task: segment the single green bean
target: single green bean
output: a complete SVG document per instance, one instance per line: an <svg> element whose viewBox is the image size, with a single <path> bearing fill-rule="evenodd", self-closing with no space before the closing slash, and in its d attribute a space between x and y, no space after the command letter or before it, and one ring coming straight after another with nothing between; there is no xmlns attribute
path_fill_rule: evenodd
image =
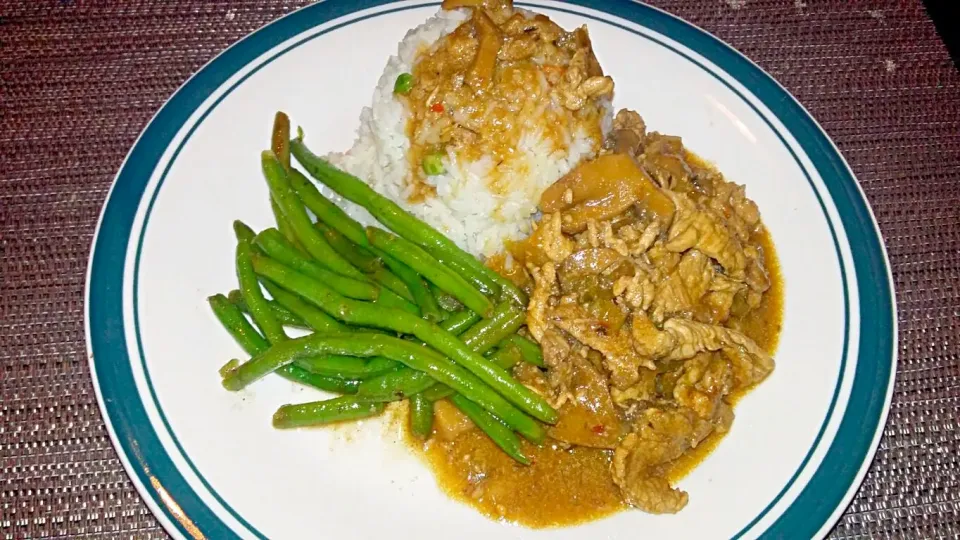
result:
<svg viewBox="0 0 960 540"><path fill-rule="evenodd" d="M273 426L277 428L290 428L315 426L360 419L380 414L384 408L384 403L371 402L352 396L344 396L334 399L294 405L282 405L273 416Z"/></svg>
<svg viewBox="0 0 960 540"><path fill-rule="evenodd" d="M309 255L300 243L296 236L295 232L286 217L283 215L282 210L276 202L276 200L271 196L270 200L271 204L271 209L276 221L278 229L285 239L301 253L308 256Z"/></svg>
<svg viewBox="0 0 960 540"><path fill-rule="evenodd" d="M289 176L272 151L264 151L261 156L262 169L272 195L277 202L296 234L297 238L312 257L332 271L344 276L362 279L363 274L335 251L324 239L320 233L313 228L312 223L302 203L290 185Z"/></svg>
<svg viewBox="0 0 960 540"><path fill-rule="evenodd" d="M523 360L536 366L541 367L545 366L541 347L533 341L517 334L508 337L505 341L510 344L516 346L522 355Z"/></svg>
<svg viewBox="0 0 960 540"><path fill-rule="evenodd" d="M408 286L415 298L423 318L433 323L438 323L444 319L443 313L432 294L430 292L425 281L417 277L416 281L408 282Z"/></svg>
<svg viewBox="0 0 960 540"><path fill-rule="evenodd" d="M366 227L367 236L372 245L405 264L444 291L452 295L465 306L483 317L490 317L494 307L490 300L458 274L445 267L419 246L400 237L374 227Z"/></svg>
<svg viewBox="0 0 960 540"><path fill-rule="evenodd" d="M514 379L504 370L470 349L457 338L437 325L400 310L386 308L342 297L325 285L264 256L253 256L253 268L258 274L289 290L294 291L332 316L348 324L393 330L398 333L412 335L464 367L524 411L547 423L556 423L557 413L545 399Z"/></svg>
<svg viewBox="0 0 960 540"><path fill-rule="evenodd" d="M514 333L525 323L526 317L525 312L519 309L511 301L504 301L497 308L492 317L479 322L474 325L458 337L472 350L478 353L483 354L495 347L497 343Z"/></svg>
<svg viewBox="0 0 960 540"><path fill-rule="evenodd" d="M290 125L288 116L279 110L275 115L271 139L271 148L285 170L290 171L290 153L289 149ZM275 199L271 196L271 206L279 231L300 251L307 253L297 239L294 231Z"/></svg>
<svg viewBox="0 0 960 540"><path fill-rule="evenodd" d="M346 379L367 379L397 370L402 364L385 358L376 358L366 359L348 356L336 355L324 355L320 356L298 359L295 364L313 373Z"/></svg>
<svg viewBox="0 0 960 540"><path fill-rule="evenodd" d="M377 193L362 181L340 170L310 151L299 137L291 141L291 152L310 174L342 196L366 208L376 219L401 236L421 246L442 262L449 261L451 267L472 283L483 282L493 289L502 289L504 293L520 305L526 305L526 295L511 282L460 248L448 238L401 208L395 203Z"/></svg>
<svg viewBox="0 0 960 540"><path fill-rule="evenodd" d="M234 229L238 240L236 250L235 264L241 296L257 326L262 329L267 340L273 344L288 339L281 324L274 316L266 299L263 294L251 261L254 250L251 240L253 231L239 220L234 222Z"/></svg>
<svg viewBox="0 0 960 540"><path fill-rule="evenodd" d="M315 226L321 233L334 250L363 272L368 274L373 272L378 268L382 267L383 262L377 257L364 248L353 243L343 235L330 227L321 221L316 221Z"/></svg>
<svg viewBox="0 0 960 540"><path fill-rule="evenodd" d="M354 379L345 379L316 374L310 372L296 365L291 364L277 370L276 373L288 380L316 388L328 392L342 394L357 394L361 381Z"/></svg>
<svg viewBox="0 0 960 540"><path fill-rule="evenodd" d="M522 412L474 375L430 348L401 339L383 335L371 334L313 334L277 344L243 364L232 366L224 372L222 383L225 388L232 391L240 389L282 366L288 365L301 358L330 354L365 357L382 356L402 363L415 370L425 372L438 381L454 389L501 419L529 439L538 442L543 440L544 432L540 424ZM407 314L396 310L394 314Z"/></svg>
<svg viewBox="0 0 960 540"><path fill-rule="evenodd" d="M254 356L269 348L269 344L256 330L243 315L239 308L231 302L222 294L218 294L208 297L208 302L217 318L225 328L249 355Z"/></svg>
<svg viewBox="0 0 960 540"><path fill-rule="evenodd" d="M509 343L504 346L499 348L487 357L499 366L507 370L509 370L523 359L522 353L518 347L511 343Z"/></svg>
<svg viewBox="0 0 960 540"><path fill-rule="evenodd" d="M310 327L319 332L348 331L347 327L323 311L304 301L294 294L287 291L268 280L264 279L262 283L264 287L279 304L305 321Z"/></svg>
<svg viewBox="0 0 960 540"><path fill-rule="evenodd" d="M249 355L254 356L268 350L270 345L257 331L243 315L238 308L222 295L215 295L208 299L212 309L218 319L231 335ZM347 394L356 393L359 385L359 380L345 380L311 373L295 365L289 365L277 370L278 374L289 380L326 391Z"/></svg>
<svg viewBox="0 0 960 540"><path fill-rule="evenodd" d="M432 402L435 402L449 397L456 394L456 391L445 385L438 385L430 388L423 392L422 396Z"/></svg>
<svg viewBox="0 0 960 540"><path fill-rule="evenodd" d="M364 278L358 279L347 277L329 270L298 252L294 246L287 241L277 229L268 228L257 235L255 241L257 246L270 257L300 272L326 283L337 292L349 298L364 300L375 300L379 296L380 288Z"/></svg>
<svg viewBox="0 0 960 540"><path fill-rule="evenodd" d="M425 372L407 369L399 371L395 371L367 379L361 382L358 389L357 395L374 401L396 401L405 399L410 396L415 395L437 384L437 382Z"/></svg>
<svg viewBox="0 0 960 540"><path fill-rule="evenodd" d="M469 310L464 310L450 316L439 325L442 328L455 335L459 335L479 321L481 319L479 315Z"/></svg>
<svg viewBox="0 0 960 540"><path fill-rule="evenodd" d="M282 325L303 328L309 328L306 322L302 319L282 306L274 300L267 301L274 316ZM239 308L243 312L250 313L246 305L239 290L233 289L227 296L228 300Z"/></svg>
<svg viewBox="0 0 960 540"><path fill-rule="evenodd" d="M456 394L451 397L451 402L465 414L498 446L513 459L525 465L529 465L531 461L522 453L521 441L511 429L491 414L463 396Z"/></svg>
<svg viewBox="0 0 960 540"><path fill-rule="evenodd" d="M412 395L409 401L410 411L410 430L414 435L424 439L431 436L434 412L433 402L424 398L422 394Z"/></svg>
<svg viewBox="0 0 960 540"><path fill-rule="evenodd" d="M253 244L256 234L248 225L239 220L235 220L233 223L233 227L236 238L241 241Z"/></svg>

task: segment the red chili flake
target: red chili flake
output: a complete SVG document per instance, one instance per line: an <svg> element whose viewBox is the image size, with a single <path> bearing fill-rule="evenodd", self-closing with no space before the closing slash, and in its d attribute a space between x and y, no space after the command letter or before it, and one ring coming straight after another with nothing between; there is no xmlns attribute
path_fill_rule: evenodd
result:
<svg viewBox="0 0 960 540"><path fill-rule="evenodd" d="M603 434L605 430L605 426L599 424L592 427L592 431L597 434Z"/></svg>
<svg viewBox="0 0 960 540"><path fill-rule="evenodd" d="M442 103L438 102L433 104L430 108L433 112L442 113L445 109Z"/></svg>

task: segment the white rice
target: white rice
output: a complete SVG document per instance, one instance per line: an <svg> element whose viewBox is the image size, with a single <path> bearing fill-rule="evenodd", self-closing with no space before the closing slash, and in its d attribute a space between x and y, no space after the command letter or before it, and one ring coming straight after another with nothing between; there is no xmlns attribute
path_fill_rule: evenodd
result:
<svg viewBox="0 0 960 540"><path fill-rule="evenodd" d="M519 147L522 157L512 161L515 174L501 174L501 178L510 178L511 184L503 195L490 191L486 179L493 165L491 158L484 158L475 162L461 163L452 152L444 159L445 174L429 177L428 181L436 188L436 196L419 203L410 203L411 188L407 180L411 170L407 156L410 144L406 131L408 116L405 106L392 93L398 74L413 71L413 64L418 54L458 27L470 15L468 10L442 11L408 33L398 46L398 54L390 58L374 92L372 106L362 109L357 139L347 152L328 155L332 163L369 183L376 190L448 236L462 248L478 256L490 256L503 250L505 240L525 238L530 232L540 196L546 188L571 169L582 159L593 157L597 143L581 132L570 134L567 150L552 151L552 144L535 131L524 132ZM364 209L339 200L357 220L373 222ZM604 135L610 130L610 106L602 126Z"/></svg>

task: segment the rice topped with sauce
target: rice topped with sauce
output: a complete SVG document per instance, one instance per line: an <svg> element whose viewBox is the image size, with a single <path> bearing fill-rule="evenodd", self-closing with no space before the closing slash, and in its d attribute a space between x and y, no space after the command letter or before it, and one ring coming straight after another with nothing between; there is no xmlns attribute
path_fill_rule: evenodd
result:
<svg viewBox="0 0 960 540"><path fill-rule="evenodd" d="M530 233L542 192L581 161L595 157L612 125L611 111L612 79L603 75L584 27L568 33L547 18L505 5L501 9L474 10L464 8L441 11L407 34L398 46L398 54L389 59L374 94L371 106L362 109L357 139L347 152L329 155L330 162L360 178L456 242L460 247L480 257L502 252L506 241L523 239ZM394 92L400 75L412 74L412 84L406 91ZM363 210L344 203L361 215Z"/></svg>

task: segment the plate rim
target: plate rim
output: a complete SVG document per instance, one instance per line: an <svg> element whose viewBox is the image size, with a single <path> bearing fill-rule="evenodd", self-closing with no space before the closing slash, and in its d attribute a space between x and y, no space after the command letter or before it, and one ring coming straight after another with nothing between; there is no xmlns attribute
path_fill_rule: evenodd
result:
<svg viewBox="0 0 960 540"><path fill-rule="evenodd" d="M660 9L626 0L576 0L572 3L614 17L625 19L663 35L687 47L712 62L715 66L740 83L777 118L794 138L817 170L821 170L795 130L789 127L787 120L755 92L756 86L735 75L708 52L724 53L738 64L751 68L755 72L747 74L748 78L755 78L754 83L773 84L774 89L790 97L785 104L799 110L798 118L813 128L811 134L821 146L826 141L826 148L820 150L831 163L840 179L838 183L850 200L839 200L863 207L854 209L864 211L869 219L865 226L868 240L876 240L875 252L859 256L849 236L850 228L839 209L838 200L827 181L827 175L821 174L826 189L847 234L858 288L869 285L860 275L861 260L868 255L880 255L880 261L870 259L873 267L879 262L882 270L879 275L887 282L890 331L889 374L875 429L862 460L854 465L857 470L821 527L815 532L818 536L824 534L834 525L857 491L876 451L889 411L898 358L897 339L898 331L894 284L887 250L873 212L860 185L845 159L830 137L795 97L771 76L729 45L700 28ZM264 31L273 28L314 11L313 15L320 15L315 21L292 32L284 33L280 30L280 37L272 40L244 59L235 68L229 68L223 78L211 91L221 88L224 82L277 45L313 28L344 16L391 3L384 0L352 0L345 2L322 2L296 10L245 36L209 61L178 88L148 122L129 151L111 185L98 219L88 262L85 291L85 329L90 370L99 407L112 442L127 473L152 512L171 534L196 536L203 533L190 517L177 505L176 500L153 475L145 457L137 451L135 440L124 440L114 425L115 417L110 415L101 387L95 358L93 325L100 323L92 315L93 280L98 245L104 233L103 226L110 202L114 200L120 179L144 138L173 100L190 88L197 78L241 44L249 44L257 38L265 38ZM797 497L764 532L769 532L775 529L793 506L804 496L836 444L849 413L850 403L848 403L834 439L829 446L823 459ZM860 370L864 365L864 352L868 347L860 346L856 371L853 375L854 384L861 379ZM699 39L706 39L706 43L699 47L691 45L689 40L673 35L677 31ZM158 158L168 149L170 140L182 127L182 123L177 125L159 153ZM125 267L126 243L118 266L122 274ZM860 339L862 344L866 332L862 331L867 318L860 317ZM150 490L139 477L145 471L154 491ZM138 190L136 207L140 206L146 190ZM424 2L409 7L421 7L440 4L438 2ZM860 311L864 312L864 302L871 299L861 294ZM207 91L197 102L201 106L211 92ZM152 175L156 164L151 164L147 172L148 179ZM184 116L184 122L196 111L194 107ZM852 387L850 391L851 402L856 389ZM550 5L549 9L570 11ZM712 47L713 51L704 51L703 46ZM352 19L343 24L350 24L360 19ZM120 341L125 343L126 339L121 332ZM126 450L124 443L131 446L133 450ZM749 529L752 524L745 527L741 533ZM329 13L318 13L322 8ZM874 267L873 277L878 277ZM128 436L130 429L124 429ZM654 16L652 21L645 18Z"/></svg>

